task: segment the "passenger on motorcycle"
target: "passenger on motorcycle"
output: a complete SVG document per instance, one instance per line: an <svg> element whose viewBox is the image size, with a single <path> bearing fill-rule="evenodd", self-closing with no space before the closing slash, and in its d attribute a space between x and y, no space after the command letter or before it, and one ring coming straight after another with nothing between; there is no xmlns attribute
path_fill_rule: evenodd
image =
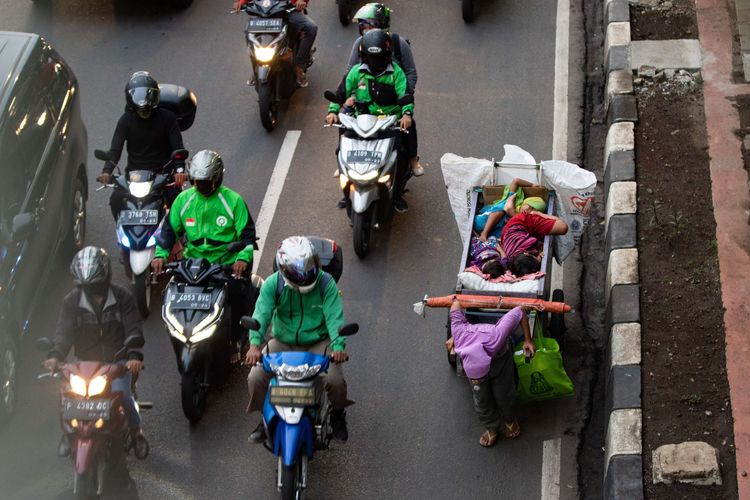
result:
<svg viewBox="0 0 750 500"><path fill-rule="evenodd" d="M362 62L360 58L359 48L364 34L373 29L382 29L390 34L393 48L393 58L404 71L407 81L407 94L414 94L417 82L417 71L409 40L398 35L390 32L391 9L380 3L368 3L359 9L353 18L358 24L360 36L354 41L347 66L347 72L355 65ZM406 153L409 159L409 165L415 177L424 175L424 169L419 162L416 123L412 118L412 124L408 134L404 137ZM340 88L344 92L345 76L341 83Z"/></svg>
<svg viewBox="0 0 750 500"><path fill-rule="evenodd" d="M298 86L306 88L309 84L306 74L307 69L311 63L311 52L317 33L317 24L305 13L310 0L290 0L296 9L288 15L288 21L302 37L296 52L294 61ZM242 7L255 0L234 0L233 4L233 8L235 12L239 11Z"/></svg>
<svg viewBox="0 0 750 500"><path fill-rule="evenodd" d="M151 270L156 274L161 273L177 238L185 236L184 258L203 258L213 263L232 265L232 278L228 285L231 314L233 342L240 342L244 336L239 321L242 316L248 314L250 305L250 277L254 245L256 240L255 225L245 202L240 195L222 184L224 169L223 159L216 151L202 150L195 154L189 164L188 173L193 187L182 192L175 201L169 214L169 224L164 224L158 240ZM238 253L227 253L227 247L231 242L245 242L245 248ZM235 362L239 362L239 349L232 355Z"/></svg>
<svg viewBox="0 0 750 500"><path fill-rule="evenodd" d="M346 441L348 437L345 408L350 403L347 397L347 387L341 364L347 360L344 337L339 337L339 330L344 322L342 303L336 283L331 276L323 271L318 257L311 242L305 237L295 236L284 239L276 255L276 263L279 270L268 278L262 286L253 316L260 324L260 331L250 331L250 346L244 362L252 367L248 377L248 386L250 395L249 412L262 411L270 376L261 366L256 366L263 352L270 353L285 351L303 351L323 354L329 346L333 361L326 374L322 374L325 389L332 406L331 423L335 439ZM249 437L255 442L265 441L265 431L262 421ZM272 324L272 336L265 348L261 349L268 324Z"/></svg>
<svg viewBox="0 0 750 500"><path fill-rule="evenodd" d="M131 393L131 380L138 375L142 367L143 353L138 349L128 349L125 360L113 359L115 354L122 349L126 338L143 335L141 320L131 293L128 289L111 283L111 261L104 249L88 246L79 251L74 257L70 268L76 288L64 298L53 342L54 346L43 363L44 368L52 372L56 371L73 346L79 361L89 361L126 363L128 370L122 377L111 381L111 391L122 393L122 398L136 454L140 457L148 454L148 443L141 430L141 420ZM61 446L61 454L67 454L68 441L64 437Z"/></svg>
<svg viewBox="0 0 750 500"><path fill-rule="evenodd" d="M357 103L363 103L370 114L377 115L395 115L400 117L399 126L406 131L412 126L413 104L399 106L396 102L407 94L407 82L405 73L398 64L392 61L391 38L384 30L373 29L363 35L359 50L362 63L354 65L346 76L344 96L350 96L344 105L350 107ZM397 169L396 190L394 197L394 208L399 212L408 211L408 205L403 198L403 193L408 174L407 169ZM325 122L330 125L337 123L341 106L336 103L330 103ZM405 142L401 133L401 144ZM355 108L355 114L360 112Z"/></svg>
<svg viewBox="0 0 750 500"><path fill-rule="evenodd" d="M112 140L109 152L112 159L106 163L97 179L101 184L109 184L111 175L120 159L124 145L127 141L127 161L126 174L132 170L147 170L160 173L163 166L170 161L172 152L178 149L183 149L183 142L176 116L171 111L159 107L159 87L155 79L147 71L138 71L132 75L125 88L126 110L118 121ZM175 186L164 190L165 201L169 207L180 192L182 184L187 180L183 162L174 162L173 169ZM113 217L117 220L126 193L115 189L110 198L110 205Z"/></svg>

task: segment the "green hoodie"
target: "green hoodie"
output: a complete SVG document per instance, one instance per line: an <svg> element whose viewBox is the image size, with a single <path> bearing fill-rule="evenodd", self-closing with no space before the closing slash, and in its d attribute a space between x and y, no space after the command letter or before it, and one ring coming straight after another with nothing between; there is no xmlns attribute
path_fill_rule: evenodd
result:
<svg viewBox="0 0 750 500"><path fill-rule="evenodd" d="M181 193L175 200L170 210L168 223L163 225L154 257L167 259L177 238L185 234L187 242L184 252L184 258L206 258L210 263L232 264L238 259L249 263L253 260L253 246L255 242L255 226L246 204L239 194L224 186L219 186L215 192L208 197L203 196L193 187ZM228 243L243 241L247 245L241 252L229 255L226 251Z"/></svg>
<svg viewBox="0 0 750 500"><path fill-rule="evenodd" d="M315 288L305 295L285 284L277 304L276 293L279 279L283 279L278 271L270 276L262 285L253 316L260 324L260 331L250 331L250 344L259 346L263 344L264 334L272 320L272 331L274 338L285 344L306 346L314 344L326 338L335 339L344 321L342 303L336 283L331 279L327 285L322 299L317 287L322 273L318 275ZM333 352L345 350L345 337L340 337L331 344Z"/></svg>
<svg viewBox="0 0 750 500"><path fill-rule="evenodd" d="M414 113L414 103L400 107L399 105L381 106L372 101L370 94L370 81L375 81L379 83L394 86L398 98L405 97L407 89L407 80L404 72L398 64L394 62L387 70L376 77L370 73L367 65L359 64L353 66L346 77L345 88L346 96L355 95L355 99L359 102L369 103L369 109L372 115L396 115L400 117L402 112ZM338 104L332 102L328 108L329 113L338 113L342 107Z"/></svg>

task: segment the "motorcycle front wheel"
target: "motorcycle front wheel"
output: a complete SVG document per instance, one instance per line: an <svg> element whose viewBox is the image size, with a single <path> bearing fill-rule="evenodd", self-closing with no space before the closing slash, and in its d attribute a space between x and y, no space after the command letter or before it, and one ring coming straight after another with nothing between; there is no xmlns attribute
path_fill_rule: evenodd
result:
<svg viewBox="0 0 750 500"><path fill-rule="evenodd" d="M205 384L204 370L199 371L183 373L181 385L181 399L183 412L187 419L192 423L196 423L202 419L205 408L207 393L207 388Z"/></svg>
<svg viewBox="0 0 750 500"><path fill-rule="evenodd" d="M298 489L300 470L299 459L295 464L291 466L282 465L281 482L282 486L281 491L281 500L297 500L301 498Z"/></svg>
<svg viewBox="0 0 750 500"><path fill-rule="evenodd" d="M148 317L150 312L151 298L151 280L150 271L148 270L141 274L134 276L134 293L137 307L142 318L144 319Z"/></svg>
<svg viewBox="0 0 750 500"><path fill-rule="evenodd" d="M95 471L88 471L87 473L81 474L76 473L74 482L75 492L75 500L92 500L101 498L97 494L97 483Z"/></svg>
<svg viewBox="0 0 750 500"><path fill-rule="evenodd" d="M363 213L352 212L353 240L354 248L356 255L360 258L365 258L369 250L372 232L372 225L371 223L373 207L370 207Z"/></svg>
<svg viewBox="0 0 750 500"><path fill-rule="evenodd" d="M463 20L467 23L471 23L479 12L480 0L462 0L462 14Z"/></svg>
<svg viewBox="0 0 750 500"><path fill-rule="evenodd" d="M351 11L350 0L338 0L338 15L340 22L342 26L346 26L350 24L351 20Z"/></svg>
<svg viewBox="0 0 750 500"><path fill-rule="evenodd" d="M260 117L263 127L268 131L272 131L275 127L277 122L278 108L277 104L275 101L271 87L268 81L265 83L258 83L257 87Z"/></svg>

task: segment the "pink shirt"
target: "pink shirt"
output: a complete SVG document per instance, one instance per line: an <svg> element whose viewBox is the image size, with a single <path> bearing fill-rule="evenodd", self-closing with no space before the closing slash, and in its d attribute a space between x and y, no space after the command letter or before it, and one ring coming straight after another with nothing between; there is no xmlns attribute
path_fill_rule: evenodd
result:
<svg viewBox="0 0 750 500"><path fill-rule="evenodd" d="M451 329L456 353L460 356L466 376L472 379L481 379L489 373L491 361L494 357L505 352L509 337L518 326L524 314L522 307L516 307L504 315L494 324L481 323L473 324L469 323L462 311L450 311Z"/></svg>

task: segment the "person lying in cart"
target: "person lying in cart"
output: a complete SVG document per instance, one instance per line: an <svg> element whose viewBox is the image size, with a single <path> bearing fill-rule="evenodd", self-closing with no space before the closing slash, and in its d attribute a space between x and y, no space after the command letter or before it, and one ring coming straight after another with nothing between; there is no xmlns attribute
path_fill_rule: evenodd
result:
<svg viewBox="0 0 750 500"><path fill-rule="evenodd" d="M455 296L450 311L450 317L452 337L446 341L446 347L449 351L453 349L460 358L472 388L474 407L479 419L485 430L478 441L482 447L494 446L501 431L506 438L517 438L520 434L521 430L515 414L517 377L511 336L520 324L524 336L523 349L525 356L532 357L535 353L535 347L531 337L529 322L524 308L517 307L506 313L494 324L480 323L470 324Z"/></svg>
<svg viewBox="0 0 750 500"><path fill-rule="evenodd" d="M567 234L568 226L566 222L555 216L533 210L526 213L519 213L509 219L501 233L500 248L505 257L504 261L508 269L516 276L524 276L540 270L542 257L541 253L544 237L548 235L558 235Z"/></svg>
<svg viewBox="0 0 750 500"><path fill-rule="evenodd" d="M522 179L516 178L505 189L501 198L481 208L474 218L473 227L480 240L486 242L492 237L499 238L506 222L517 213L524 213L533 210L544 212L547 205L541 197L531 197L525 198L522 187L542 187Z"/></svg>

